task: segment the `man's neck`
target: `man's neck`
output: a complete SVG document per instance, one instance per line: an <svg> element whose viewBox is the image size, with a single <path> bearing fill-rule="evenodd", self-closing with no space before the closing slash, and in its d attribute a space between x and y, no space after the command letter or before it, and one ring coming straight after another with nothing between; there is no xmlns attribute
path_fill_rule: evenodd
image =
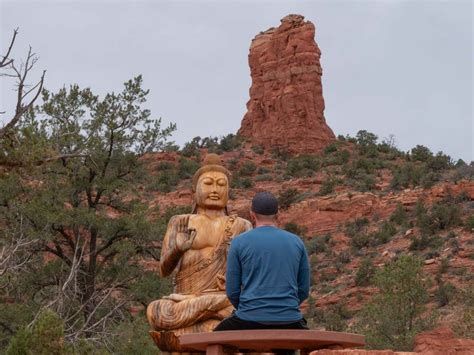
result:
<svg viewBox="0 0 474 355"><path fill-rule="evenodd" d="M256 221L255 224L255 228L269 226L273 227L277 227L277 224L274 222L264 222Z"/></svg>
<svg viewBox="0 0 474 355"><path fill-rule="evenodd" d="M203 207L198 207L197 212L197 214L202 215L204 215L211 219L215 219L220 217L225 216L225 210L223 209L211 209Z"/></svg>

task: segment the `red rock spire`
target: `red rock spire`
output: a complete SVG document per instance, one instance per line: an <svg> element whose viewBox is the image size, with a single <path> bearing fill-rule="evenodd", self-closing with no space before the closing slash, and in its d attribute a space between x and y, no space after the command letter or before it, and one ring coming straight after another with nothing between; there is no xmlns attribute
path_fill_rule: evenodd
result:
<svg viewBox="0 0 474 355"><path fill-rule="evenodd" d="M314 39L315 33L315 26L300 15L289 15L281 20L281 25L277 28L271 28L255 37L250 45L249 62L251 71L252 83L250 90L250 98L247 104L248 110L243 119L238 133L252 142L270 149L282 149L294 153L314 153L318 152L335 139L335 135L326 123L323 113L324 109L324 103L321 80L322 70L319 59L321 53Z"/></svg>

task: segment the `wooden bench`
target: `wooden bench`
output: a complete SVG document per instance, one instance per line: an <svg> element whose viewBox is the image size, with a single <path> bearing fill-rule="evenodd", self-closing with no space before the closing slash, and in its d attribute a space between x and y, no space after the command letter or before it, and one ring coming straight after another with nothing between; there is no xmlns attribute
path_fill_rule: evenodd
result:
<svg viewBox="0 0 474 355"><path fill-rule="evenodd" d="M250 330L224 331L205 333L195 333L182 335L179 339L181 346L198 351L205 352L209 355L221 355L227 352L270 352L277 349L286 349L301 350L301 354L307 354L312 351L320 349L326 349L330 348L337 349L351 348L365 345L364 336L350 333L308 330L282 330L267 329L263 330Z"/></svg>

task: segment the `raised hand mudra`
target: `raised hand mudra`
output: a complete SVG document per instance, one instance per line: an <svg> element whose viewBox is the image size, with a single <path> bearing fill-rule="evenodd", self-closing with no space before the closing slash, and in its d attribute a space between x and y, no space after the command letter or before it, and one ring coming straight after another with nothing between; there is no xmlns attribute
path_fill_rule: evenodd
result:
<svg viewBox="0 0 474 355"><path fill-rule="evenodd" d="M192 245L197 234L197 231L193 228L188 228L189 220L190 216L188 215L180 219L177 226L176 246L181 252L185 252L190 249Z"/></svg>

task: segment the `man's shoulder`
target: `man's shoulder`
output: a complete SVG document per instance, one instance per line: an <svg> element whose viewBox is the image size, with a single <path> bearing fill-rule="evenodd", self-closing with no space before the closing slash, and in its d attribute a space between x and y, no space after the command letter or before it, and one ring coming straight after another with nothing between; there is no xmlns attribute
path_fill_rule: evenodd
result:
<svg viewBox="0 0 474 355"><path fill-rule="evenodd" d="M304 247L304 244L301 238L297 235L288 231L282 229L278 229L282 235L291 240L296 244L297 244Z"/></svg>

